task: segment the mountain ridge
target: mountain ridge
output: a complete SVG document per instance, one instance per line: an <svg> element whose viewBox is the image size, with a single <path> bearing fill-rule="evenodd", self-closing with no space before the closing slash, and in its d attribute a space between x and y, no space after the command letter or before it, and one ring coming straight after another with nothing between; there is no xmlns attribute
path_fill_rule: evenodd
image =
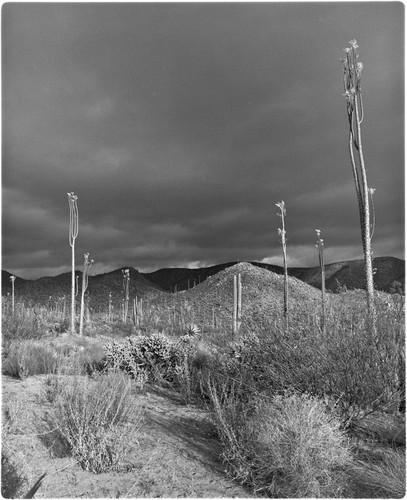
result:
<svg viewBox="0 0 407 500"><path fill-rule="evenodd" d="M89 282L88 291L90 295L103 295L107 298L111 292L113 301L121 301L123 294L123 277L122 272L125 268L130 270L130 296L146 297L162 292L170 292L187 290L201 283L210 277L240 262L235 261L198 268L164 268L148 273L141 273L136 269L130 266L124 266L110 272L89 276ZM46 302L49 297L57 298L70 295L71 285L71 272L66 272L53 277L49 276L39 278L35 280L27 280L16 276L15 285L16 296L29 297L32 301ZM344 289L365 289L364 263L362 259L354 260L341 261L325 265L325 282L327 290L335 293ZM394 257L378 257L373 260L375 286L377 290L391 293L404 291L405 279L405 261ZM316 288L321 288L321 279L319 267L289 267L288 272L289 276L296 278ZM283 274L283 267L276 265L252 261L250 264L278 274ZM2 269L2 296L11 293L10 273ZM76 270L78 281L79 290L81 290L81 270Z"/></svg>

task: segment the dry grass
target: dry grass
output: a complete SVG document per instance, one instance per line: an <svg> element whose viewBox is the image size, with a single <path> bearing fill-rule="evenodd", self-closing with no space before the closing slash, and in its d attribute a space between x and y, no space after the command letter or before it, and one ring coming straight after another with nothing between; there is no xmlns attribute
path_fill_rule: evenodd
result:
<svg viewBox="0 0 407 500"><path fill-rule="evenodd" d="M123 464L127 448L137 432L141 423L141 412L131 397L132 388L130 379L124 373L114 372L109 372L105 374L98 374L93 380L77 378L66 380L64 385L54 388L59 392L51 397L54 407L54 423L69 445L73 456L84 470L99 473L114 469L119 469Z"/></svg>
<svg viewBox="0 0 407 500"><path fill-rule="evenodd" d="M347 438L341 429L339 421L326 413L324 403L307 395L287 394L283 396L276 396L269 402L264 403L248 424L253 427L255 464L254 484L256 492L261 492L273 497L308 497L340 497L344 491L345 479L344 469L351 461L350 447Z"/></svg>
<svg viewBox="0 0 407 500"><path fill-rule="evenodd" d="M363 457L355 459L348 471L348 475L351 485L351 489L350 496L365 498L404 498L406 493L406 462L405 449L395 449L387 448L375 453L368 453Z"/></svg>
<svg viewBox="0 0 407 500"><path fill-rule="evenodd" d="M224 447L223 455L231 474L240 482L250 485L256 493L276 498L287 497L340 497L344 490L346 479L344 470L351 460L350 447L337 419L326 414L323 403L307 395L289 394L274 397L265 402L260 400L243 403L236 391L224 388L220 394L212 382L210 389L213 418Z"/></svg>

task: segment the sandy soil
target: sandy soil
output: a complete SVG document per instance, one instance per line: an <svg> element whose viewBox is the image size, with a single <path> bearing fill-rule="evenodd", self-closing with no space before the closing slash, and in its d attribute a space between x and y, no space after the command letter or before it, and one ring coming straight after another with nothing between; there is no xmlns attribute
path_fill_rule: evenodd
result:
<svg viewBox="0 0 407 500"><path fill-rule="evenodd" d="M30 486L46 471L47 475L35 496L37 498L112 498L159 497L254 497L248 491L227 478L220 459L221 447L216 438L214 427L203 410L193 405L183 405L177 393L167 389L145 388L143 393L135 395L144 412L144 422L137 436L137 441L132 442L127 458L130 469L126 472L114 472L95 474L82 470L58 443L53 433L41 434L49 430L45 415L50 411L50 405L46 403L42 394L44 376L34 376L21 381L3 375L2 386L3 403L11 401L18 417L13 419L14 424L3 441L3 445L15 462L19 464L27 477Z"/></svg>

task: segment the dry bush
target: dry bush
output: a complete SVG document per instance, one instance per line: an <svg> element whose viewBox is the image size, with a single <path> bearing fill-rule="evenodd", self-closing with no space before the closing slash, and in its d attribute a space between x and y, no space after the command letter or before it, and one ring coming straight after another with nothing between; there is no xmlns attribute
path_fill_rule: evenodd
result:
<svg viewBox="0 0 407 500"><path fill-rule="evenodd" d="M338 311L331 311L326 318L325 335L316 324L291 322L289 328L285 330L277 328L263 331L258 327L255 338L248 336L239 351L241 365L251 370L252 378L258 391L272 393L290 388L311 393L326 401L327 405L339 413L344 426L350 426L356 421L375 411L396 410L401 397L400 376L403 364L405 348L403 326L391 320L387 314L378 317L375 333L369 330L361 313L356 314L353 310L347 316L347 307Z"/></svg>
<svg viewBox="0 0 407 500"><path fill-rule="evenodd" d="M326 413L324 403L306 394L288 394L276 396L270 401L264 402L247 424L252 429L251 433L254 437L252 450L253 462L254 490L272 497L292 497L296 498L309 497L340 497L346 484L344 469L351 461L350 447L337 419Z"/></svg>
<svg viewBox="0 0 407 500"><path fill-rule="evenodd" d="M19 342L12 342L9 347L7 356L3 359L2 368L2 374L22 379L34 375L58 373L69 374L91 374L96 371L101 371L104 367L104 359L105 353L102 345L89 342L79 337L71 340L71 343L62 344L55 341L50 341L46 342L37 340L27 340Z"/></svg>
<svg viewBox="0 0 407 500"><path fill-rule="evenodd" d="M245 423L248 421L247 415L250 411L250 406L245 406L239 396L239 392L235 385L228 381L220 382L219 377L217 380L209 376L205 381L206 391L209 401L208 407L210 411L220 439L223 447L222 456L225 462L229 472L234 478L243 484L251 485L253 482L253 477L251 465L248 455L250 454L249 450L252 437L248 428Z"/></svg>
<svg viewBox="0 0 407 500"><path fill-rule="evenodd" d="M6 450L2 449L1 456L1 495L5 498L21 498L29 485L25 476L21 471L21 464L14 463L9 454Z"/></svg>
<svg viewBox="0 0 407 500"><path fill-rule="evenodd" d="M130 379L123 373L111 371L105 374L98 374L92 379L69 378L60 389L59 395L53 397L54 413L54 421L62 435L69 444L73 456L84 470L99 473L120 468L121 463L124 459L125 454L141 424L141 411L134 402L131 396L132 387Z"/></svg>
<svg viewBox="0 0 407 500"><path fill-rule="evenodd" d="M2 404L1 441L2 446L1 455L1 495L5 498L15 498L22 497L28 486L27 477L27 471L25 465L20 458L9 445L9 435L20 432L20 425L25 417L24 412L25 408L21 403L11 399L3 399Z"/></svg>
<svg viewBox="0 0 407 500"><path fill-rule="evenodd" d="M182 338L176 340L161 333L154 333L149 336L143 335L130 337L121 342L114 340L109 342L105 345L106 361L106 366L124 371L135 377L139 375L141 371L148 374L149 378L155 382L165 381L170 382L176 381L180 376L185 378L185 356L189 356L191 345L188 339Z"/></svg>
<svg viewBox="0 0 407 500"><path fill-rule="evenodd" d="M223 445L223 457L230 472L236 480L252 487L256 493L277 498L286 497L340 497L344 489L346 479L344 469L351 459L349 446L344 434L340 429L340 422L332 416L326 413L324 404L311 396L291 393L273 397L265 401L258 399L244 400L236 387L226 385L220 390L211 380L208 385L214 422Z"/></svg>
<svg viewBox="0 0 407 500"><path fill-rule="evenodd" d="M50 346L41 342L33 340L28 340L21 342L13 342L9 348L7 357L3 360L2 367L2 374L23 379L29 376L50 373L55 373L59 360L57 352Z"/></svg>
<svg viewBox="0 0 407 500"><path fill-rule="evenodd" d="M20 342L29 339L34 339L39 338L45 334L45 330L42 326L40 318L31 308L26 308L19 303L16 307L14 315L3 303L2 314L2 320L1 324L2 328L2 358L4 359L7 355L12 343L15 342Z"/></svg>
<svg viewBox="0 0 407 500"><path fill-rule="evenodd" d="M392 449L388 448L378 453L365 456L364 459L356 459L352 464L348 472L350 483L350 496L357 498L361 496L372 498L404 498L406 493L406 462L405 449Z"/></svg>

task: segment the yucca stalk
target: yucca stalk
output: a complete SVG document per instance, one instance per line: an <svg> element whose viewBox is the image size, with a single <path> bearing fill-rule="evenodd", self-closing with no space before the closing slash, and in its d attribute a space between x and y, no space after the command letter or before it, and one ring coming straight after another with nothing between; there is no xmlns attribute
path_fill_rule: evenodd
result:
<svg viewBox="0 0 407 500"><path fill-rule="evenodd" d="M241 275L239 272L237 280L237 331L239 331L241 326L242 316L242 290Z"/></svg>
<svg viewBox="0 0 407 500"><path fill-rule="evenodd" d="M374 190L368 187L362 144L361 129L361 124L363 120L363 105L361 83L361 73L363 68L363 64L357 61L358 57L357 50L358 46L356 40L352 40L348 43L352 46L344 49L346 56L342 61L344 65L344 74L343 79L349 124L349 151L356 192L357 196L360 220L366 279L367 305L368 316L371 321L374 322L375 311L374 306L374 290L372 256L371 242L373 231L370 215L370 206L373 200L372 196Z"/></svg>
<svg viewBox="0 0 407 500"><path fill-rule="evenodd" d="M85 306L85 302L84 297L88 286L88 282L89 270L95 260L89 260L89 253L84 253L84 264L82 278L81 302L80 315L80 331L79 333L82 337L83 333L84 311Z"/></svg>
<svg viewBox="0 0 407 500"><path fill-rule="evenodd" d="M280 201L275 205L280 209L280 213L276 215L281 216L282 224L282 228L278 228L278 232L282 246L283 257L284 275L284 301L283 312L287 328L288 326L288 273L287 264L286 237L285 222L286 210L284 201Z"/></svg>
<svg viewBox="0 0 407 500"><path fill-rule="evenodd" d="M323 252L324 248L324 243L321 237L321 231L316 228L317 238L317 244L315 245L318 251L319 263L321 274L321 289L322 301L321 324L321 328L324 333L325 331L325 277L324 256Z"/></svg>
<svg viewBox="0 0 407 500"><path fill-rule="evenodd" d="M112 322L112 296L111 292L109 292L109 296L108 311L108 321L111 322Z"/></svg>
<svg viewBox="0 0 407 500"><path fill-rule="evenodd" d="M15 307L15 283L16 277L12 275L13 276L10 276L11 283L12 289L12 314L14 317Z"/></svg>
<svg viewBox="0 0 407 500"><path fill-rule="evenodd" d="M72 192L68 194L67 192L70 211L69 236L69 242L72 249L72 266L71 289L71 333L75 335L75 241L78 234L78 213L77 202L78 196Z"/></svg>
<svg viewBox="0 0 407 500"><path fill-rule="evenodd" d="M128 269L124 270L122 270L123 278L123 289L124 293L123 312L123 322L126 323L127 321L128 312L129 296L130 270Z"/></svg>

